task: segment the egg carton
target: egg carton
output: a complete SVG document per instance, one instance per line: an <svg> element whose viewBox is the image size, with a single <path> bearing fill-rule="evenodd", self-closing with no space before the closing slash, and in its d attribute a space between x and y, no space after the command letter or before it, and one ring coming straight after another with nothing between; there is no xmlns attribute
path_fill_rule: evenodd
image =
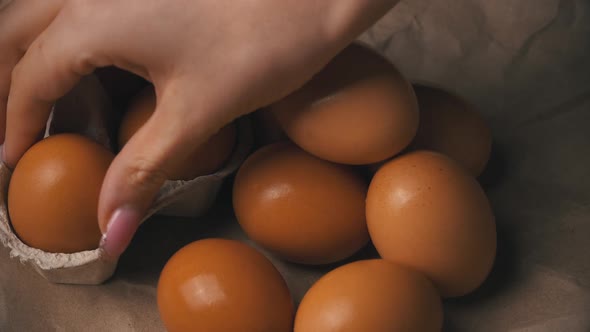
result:
<svg viewBox="0 0 590 332"><path fill-rule="evenodd" d="M49 253L26 245L15 234L10 224L7 203L8 187L11 175L11 170L2 163L0 167L0 242L10 250L10 256L32 266L39 274L52 283L65 284L98 285L102 283L112 276L119 261L108 258L101 248L69 254L61 253ZM195 218L203 215L213 204L225 179L236 171L249 153L253 143L251 126L247 117L236 121L238 133L236 145L231 155L223 168L212 174L198 177L188 181L167 181L162 187L142 223L155 214ZM114 146L111 133L113 128L108 128L108 123L112 123L113 110L109 98L97 78L91 75L87 77L70 93L56 103L49 120L45 136L60 132L75 132L91 138L112 150ZM73 112L79 112L84 109L84 117L72 116Z"/></svg>

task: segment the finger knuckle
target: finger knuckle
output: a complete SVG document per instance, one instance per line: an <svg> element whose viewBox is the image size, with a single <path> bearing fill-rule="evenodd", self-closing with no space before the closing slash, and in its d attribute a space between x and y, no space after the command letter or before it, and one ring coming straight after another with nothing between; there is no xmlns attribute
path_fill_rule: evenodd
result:
<svg viewBox="0 0 590 332"><path fill-rule="evenodd" d="M126 180L128 185L135 188L142 188L148 190L159 187L168 177L165 171L160 168L158 164L149 160L144 158L140 158L131 163L127 166L128 170L128 175Z"/></svg>
<svg viewBox="0 0 590 332"><path fill-rule="evenodd" d="M81 35L77 32L73 32L69 41L62 43L63 49L57 52L67 54L67 68L78 75L85 75L90 73L99 65L98 56L93 50L93 43L94 39L87 34ZM83 0L69 1L62 11L63 17L69 27L83 27L93 24L97 16L100 15L100 11L96 6L101 1Z"/></svg>
<svg viewBox="0 0 590 332"><path fill-rule="evenodd" d="M20 76L21 78L24 68L23 62L18 62L13 68L11 74L11 80L12 84L18 84Z"/></svg>
<svg viewBox="0 0 590 332"><path fill-rule="evenodd" d="M71 65L73 70L75 74L82 76L91 73L97 65L96 64L97 62L93 53L85 51L81 52L78 52L72 61Z"/></svg>

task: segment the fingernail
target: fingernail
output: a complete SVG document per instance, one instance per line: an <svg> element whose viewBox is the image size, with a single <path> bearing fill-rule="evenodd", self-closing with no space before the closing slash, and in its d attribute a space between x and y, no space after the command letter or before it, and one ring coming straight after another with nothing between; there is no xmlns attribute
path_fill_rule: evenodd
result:
<svg viewBox="0 0 590 332"><path fill-rule="evenodd" d="M126 250L138 227L141 217L140 213L130 208L120 208L113 213L107 225L107 229L101 239L100 246L110 258L117 258Z"/></svg>

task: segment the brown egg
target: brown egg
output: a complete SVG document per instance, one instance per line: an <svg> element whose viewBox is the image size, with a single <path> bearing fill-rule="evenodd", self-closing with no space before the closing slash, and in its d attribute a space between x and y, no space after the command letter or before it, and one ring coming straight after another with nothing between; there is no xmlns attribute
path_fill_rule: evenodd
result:
<svg viewBox="0 0 590 332"><path fill-rule="evenodd" d="M360 175L349 167L328 162L312 156L290 143L277 143L260 149L248 158L238 172L233 188L233 204L237 219L243 229L251 239L289 261L306 264L326 264L346 258L362 248L369 241L364 212L367 185Z"/></svg>
<svg viewBox="0 0 590 332"><path fill-rule="evenodd" d="M295 332L359 332L363 331L380 332L400 331L409 332L419 332L440 331L442 327L443 315L441 299L431 282L420 273L380 259L355 262L342 266L328 273L313 285L301 302L295 318Z"/></svg>
<svg viewBox="0 0 590 332"><path fill-rule="evenodd" d="M476 180L462 167L456 162L448 157L439 153L427 151L416 151L396 158L381 167L374 177L370 185L367 198L366 214L369 231L374 244L382 258L411 267L426 274L434 283L445 297L461 296L477 288L486 278L490 271L494 261L496 249L496 233L494 216L486 196Z"/></svg>
<svg viewBox="0 0 590 332"><path fill-rule="evenodd" d="M303 149L323 159L339 163L360 165L377 162L391 157L406 147L413 139L417 129L419 117L417 102L411 85L388 60L364 46L353 44L336 56L328 65L303 87L270 107L288 136Z"/></svg>
<svg viewBox="0 0 590 332"><path fill-rule="evenodd" d="M228 159L232 152L236 141L237 131L234 123L230 123L215 134L205 143L195 148L194 152L183 162L178 164L176 168L171 171L170 176L170 180L191 180L199 176L210 174L220 169ZM150 86L137 96L125 114L122 121L119 131L119 147L122 148L129 140L147 121L151 116L155 110L156 104L156 98L153 87Z"/></svg>
<svg viewBox="0 0 590 332"><path fill-rule="evenodd" d="M8 194L8 208L12 226L18 237L27 245L47 252L62 253L73 253L97 248L101 237L97 215L99 194L105 174L114 157L109 150L85 137L73 134L59 134L42 140L30 148L18 163L11 178Z"/></svg>
<svg viewBox="0 0 590 332"><path fill-rule="evenodd" d="M484 119L475 109L473 105L456 95L438 88L421 85L414 85L415 92L418 99L420 110L420 123L418 132L412 145L414 149L427 149L443 153L453 158L465 167L475 176L481 175L490 157L492 142L492 134Z"/></svg>
<svg viewBox="0 0 590 332"><path fill-rule="evenodd" d="M157 298L160 315L168 332L200 331L215 332L239 331L244 332L285 332L292 331L294 307L287 285L280 274L268 259L251 247L237 241L218 239L208 239L191 243L173 255L162 271L157 288Z"/></svg>

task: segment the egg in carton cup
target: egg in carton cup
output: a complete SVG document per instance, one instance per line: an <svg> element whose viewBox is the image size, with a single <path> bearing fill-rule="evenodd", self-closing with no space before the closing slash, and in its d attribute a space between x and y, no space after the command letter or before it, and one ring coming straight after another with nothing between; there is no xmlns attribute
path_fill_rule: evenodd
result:
<svg viewBox="0 0 590 332"><path fill-rule="evenodd" d="M1 163L0 168L0 242L10 250L10 255L24 263L30 264L39 274L52 283L65 284L95 285L103 283L113 275L118 262L107 258L103 250L99 248L92 250L73 253L50 253L26 245L17 237L10 224L7 201L8 189L12 171ZM213 204L225 179L237 170L250 151L253 142L250 123L246 117L236 121L237 131L237 139L232 153L221 169L211 174L197 177L188 181L168 181L163 185L142 223L154 214L195 218L203 215ZM49 120L45 136L61 133L77 133L93 139L111 150L115 151L114 133L116 129L116 116L109 97L98 79L92 74L82 80L71 92L56 103Z"/></svg>

